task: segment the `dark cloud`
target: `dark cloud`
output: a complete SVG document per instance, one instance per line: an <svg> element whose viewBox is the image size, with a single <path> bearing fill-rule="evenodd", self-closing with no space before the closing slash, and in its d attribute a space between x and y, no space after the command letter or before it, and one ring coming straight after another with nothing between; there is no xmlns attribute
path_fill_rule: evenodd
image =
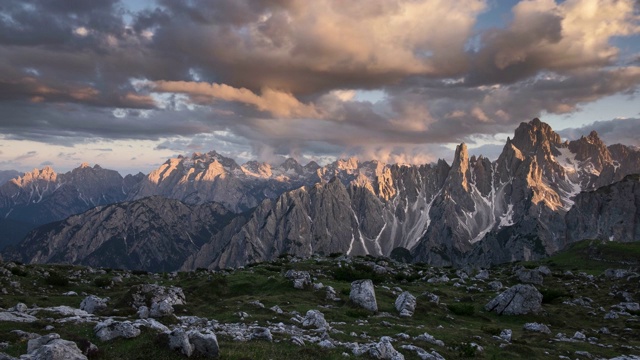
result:
<svg viewBox="0 0 640 360"><path fill-rule="evenodd" d="M377 0L356 3L333 0L194 0L182 1L158 0L153 7L133 13L124 1L40 0L5 0L0 5L0 128L5 139L25 139L68 146L97 139L141 139L158 141L157 148L182 152L221 149L240 158L274 159L290 155L317 158L354 155L409 161L451 151L444 144L475 141L480 137L503 132L511 133L515 125L544 113L569 114L583 105L614 94L636 92L640 83L637 55L626 56L623 64L611 38L638 34L634 0L603 0L601 6L612 11L591 11L587 1L523 1L514 6L512 20L506 27L474 32L475 19L487 6L482 0L449 1ZM382 89L386 97L379 102L355 101L353 90ZM476 150L494 154L495 147L478 145Z"/></svg>

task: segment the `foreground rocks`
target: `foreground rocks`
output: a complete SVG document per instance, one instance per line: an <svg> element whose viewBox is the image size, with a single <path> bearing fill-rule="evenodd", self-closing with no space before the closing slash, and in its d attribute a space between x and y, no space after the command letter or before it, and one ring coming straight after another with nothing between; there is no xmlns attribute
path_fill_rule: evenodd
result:
<svg viewBox="0 0 640 360"><path fill-rule="evenodd" d="M366 279L364 280L357 280L351 283L351 289L349 298L354 304L359 306L367 310L374 312L378 311L378 307L376 299L375 294L373 283L371 280Z"/></svg>
<svg viewBox="0 0 640 360"><path fill-rule="evenodd" d="M42 336L28 341L27 350L27 354L20 357L21 360L87 360L87 358L74 342L61 339L59 334L53 333L48 335Z"/></svg>
<svg viewBox="0 0 640 360"><path fill-rule="evenodd" d="M539 313L542 309L542 295L533 285L528 285L518 284L508 289L493 299L485 305L485 310L495 312L501 315L522 315L532 313Z"/></svg>

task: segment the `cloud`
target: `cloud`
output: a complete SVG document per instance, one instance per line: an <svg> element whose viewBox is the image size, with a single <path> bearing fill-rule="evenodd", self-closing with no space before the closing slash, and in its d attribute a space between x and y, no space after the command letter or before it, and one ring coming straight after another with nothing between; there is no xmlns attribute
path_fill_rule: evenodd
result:
<svg viewBox="0 0 640 360"><path fill-rule="evenodd" d="M558 132L562 137L572 140L578 139L582 136L587 136L592 130L596 131L601 139L608 145L619 143L640 147L640 118L629 118L627 119L616 119L597 121L589 124L582 127L565 129Z"/></svg>
<svg viewBox="0 0 640 360"><path fill-rule="evenodd" d="M309 118L318 117L319 115L313 106L300 103L292 94L275 90L268 88L263 89L261 95L257 95L251 91L245 88L235 88L225 84L177 81L158 81L151 85L152 91L157 92L180 93L189 95L192 100L202 105L209 103L213 100L221 100L231 102L238 102L253 106L260 111L270 112L272 116L289 118L290 117L305 117Z"/></svg>
<svg viewBox="0 0 640 360"><path fill-rule="evenodd" d="M482 34L481 48L473 58L473 68L466 77L469 84L484 84L509 83L529 77L543 70L565 74L569 74L582 69L592 69L614 64L618 57L619 49L612 45L610 40L617 36L626 36L640 33L639 17L636 12L638 4L632 0L569 0L557 3L553 0L520 1L513 9L513 18L511 24L505 29L492 29Z"/></svg>
<svg viewBox="0 0 640 360"><path fill-rule="evenodd" d="M38 153L35 151L28 151L27 153L20 155L14 158L13 161L16 162L24 160L35 157Z"/></svg>
<svg viewBox="0 0 640 360"><path fill-rule="evenodd" d="M636 94L640 81L639 54L620 55L617 38L638 39L640 33L638 3L632 0L521 0L510 10L511 20L503 27L477 29L477 19L490 5L484 0L373 0L369 1L305 0L197 0L185 1L157 0L153 8L133 12L121 1L6 0L0 8L0 128L5 139L25 139L68 146L94 139L134 139L155 140L157 148L178 152L218 150L242 158L278 159L288 155L312 159L355 155L401 162L422 162L450 152L449 145L499 133L511 133L516 125L544 113L573 114L584 105L614 94ZM376 101L360 101L362 92L372 90L385 95ZM495 148L478 144L479 149L494 152Z"/></svg>

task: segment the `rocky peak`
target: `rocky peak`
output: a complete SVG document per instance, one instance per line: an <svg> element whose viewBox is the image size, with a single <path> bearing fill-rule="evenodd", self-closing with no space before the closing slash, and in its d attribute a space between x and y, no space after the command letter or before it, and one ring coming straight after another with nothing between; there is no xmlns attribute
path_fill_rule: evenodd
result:
<svg viewBox="0 0 640 360"><path fill-rule="evenodd" d="M612 160L609 150L599 137L596 131L592 131L587 137L582 136L579 140L569 141L569 150L576 155L576 160L581 161L585 161L589 160L593 166L594 170L600 172L604 168L605 164L610 163Z"/></svg>
<svg viewBox="0 0 640 360"><path fill-rule="evenodd" d="M351 158L345 160L341 159L337 160L334 164L336 169L341 170L354 170L358 169L359 165L357 158L353 157L349 157Z"/></svg>
<svg viewBox="0 0 640 360"><path fill-rule="evenodd" d="M538 153L540 149L549 151L550 144L561 145L561 138L549 125L536 118L528 123L523 122L515 131L514 137L511 141L519 150L526 154L531 154Z"/></svg>
<svg viewBox="0 0 640 360"><path fill-rule="evenodd" d="M303 167L308 172L316 172L320 167L321 166L314 161L311 161Z"/></svg>
<svg viewBox="0 0 640 360"><path fill-rule="evenodd" d="M20 187L24 187L28 186L32 183L41 181L50 182L55 182L58 176L54 170L50 166L46 166L41 170L36 168L30 172L26 172L23 176L12 179L10 182Z"/></svg>
<svg viewBox="0 0 640 360"><path fill-rule="evenodd" d="M259 162L255 160L247 162L241 166L245 173L250 175L267 178L272 176L272 170L269 164L263 162Z"/></svg>
<svg viewBox="0 0 640 360"><path fill-rule="evenodd" d="M302 166L293 158L287 158L280 166L285 172L289 172L292 171L297 174L300 175L304 173L304 170Z"/></svg>
<svg viewBox="0 0 640 360"><path fill-rule="evenodd" d="M450 181L457 185L460 184L465 191L469 191L469 185L468 183L470 178L469 163L469 156L467 147L465 143L461 143L461 144L457 146L449 177L449 181Z"/></svg>

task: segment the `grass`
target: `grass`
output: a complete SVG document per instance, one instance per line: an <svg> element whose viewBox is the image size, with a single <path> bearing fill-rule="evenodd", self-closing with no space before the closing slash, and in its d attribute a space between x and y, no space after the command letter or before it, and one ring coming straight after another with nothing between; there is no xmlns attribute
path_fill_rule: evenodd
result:
<svg viewBox="0 0 640 360"><path fill-rule="evenodd" d="M468 280L466 285L455 287L452 283L430 284L422 279L445 274L454 278L455 269L432 268L424 264L414 266L392 265L395 269L384 275L376 275L376 296L379 309L375 314L356 307L348 301L350 282L358 278L374 276L370 263L384 259L366 258L352 259L352 265L342 261L342 267L336 266L340 258L310 259L294 263L282 258L270 263L256 264L243 270L213 272L202 270L171 275L117 270L91 270L80 267L41 265L19 265L11 276L0 278L0 288L7 288L10 294L0 295L0 308L9 308L19 302L44 307L65 305L77 308L84 296L62 296L63 292L72 291L111 298L106 314L135 318L135 311L127 302L127 293L133 285L149 283L182 287L188 304L175 307L176 315L192 315L216 320L221 323L240 323L239 311L251 315L244 322L264 326L280 323L292 324L293 311L303 315L310 309L320 309L336 331L329 335L337 341L365 343L379 340L381 336L392 336L396 340L393 344L397 350L403 344L411 344L427 349L434 349L447 358L513 359L575 357L575 351L582 350L604 359L640 351L639 325L625 319L603 320L604 314L588 315L593 310L561 303L570 297L587 296L593 300L595 309L601 306L606 309L619 302L608 293L621 290L634 294L640 294L639 282L628 282L624 279L608 279L601 275L605 268L630 267L624 263L640 248L635 244L585 242L576 244L563 253L529 266L547 265L554 274L545 278L540 290L543 295L543 313L518 316L500 316L485 311L482 306L497 294L488 289L485 282ZM183 359L181 355L166 348L154 332L145 330L138 338L101 343L93 333L93 324L66 326L54 324L56 333L79 344L90 341L100 348L90 359ZM294 346L286 335L274 333L274 343L259 341L236 342L226 335L218 334L222 359L343 359L342 352L351 353L347 348L325 349L309 342L303 347ZM16 329L45 334L44 327L52 322L40 320L32 324L0 322L0 338L10 343L7 353L13 356L25 354L26 344L9 331ZM315 283L333 286L343 301L336 302L325 299L325 290L297 289L282 275L290 269L310 271ZM393 304L399 293L397 286L419 298L414 316L410 318L399 318ZM584 331L611 348L584 343L560 343L548 340L560 331L570 337L577 331ZM511 264L490 269L491 280L499 280L506 286L515 285ZM525 322L538 322L550 325L553 335L527 333L521 329ZM513 342L503 349L500 341L492 339L504 329L513 329ZM446 346L442 347L414 339L425 332L444 342ZM48 282L46 273L59 275L69 280L65 287ZM425 292L438 294L441 304L434 304L419 295ZM606 325L615 335L596 334L596 330ZM178 319L167 318L159 320L172 328ZM401 349L406 359L418 359L417 354ZM465 287L472 284L485 290L479 292L468 292ZM481 353L469 346L470 341L481 345L485 350ZM276 304L287 313L278 314L268 309ZM111 284L110 278L121 276L124 282ZM20 282L20 287L16 290L9 285L10 280ZM258 308L250 303L258 299L266 308ZM579 272L597 275L588 281ZM399 333L409 334L409 341L395 336ZM104 279L109 280L109 286L98 285ZM574 276L562 275L567 270L573 270ZM52 313L40 318L57 318ZM633 351L624 346L637 347Z"/></svg>

